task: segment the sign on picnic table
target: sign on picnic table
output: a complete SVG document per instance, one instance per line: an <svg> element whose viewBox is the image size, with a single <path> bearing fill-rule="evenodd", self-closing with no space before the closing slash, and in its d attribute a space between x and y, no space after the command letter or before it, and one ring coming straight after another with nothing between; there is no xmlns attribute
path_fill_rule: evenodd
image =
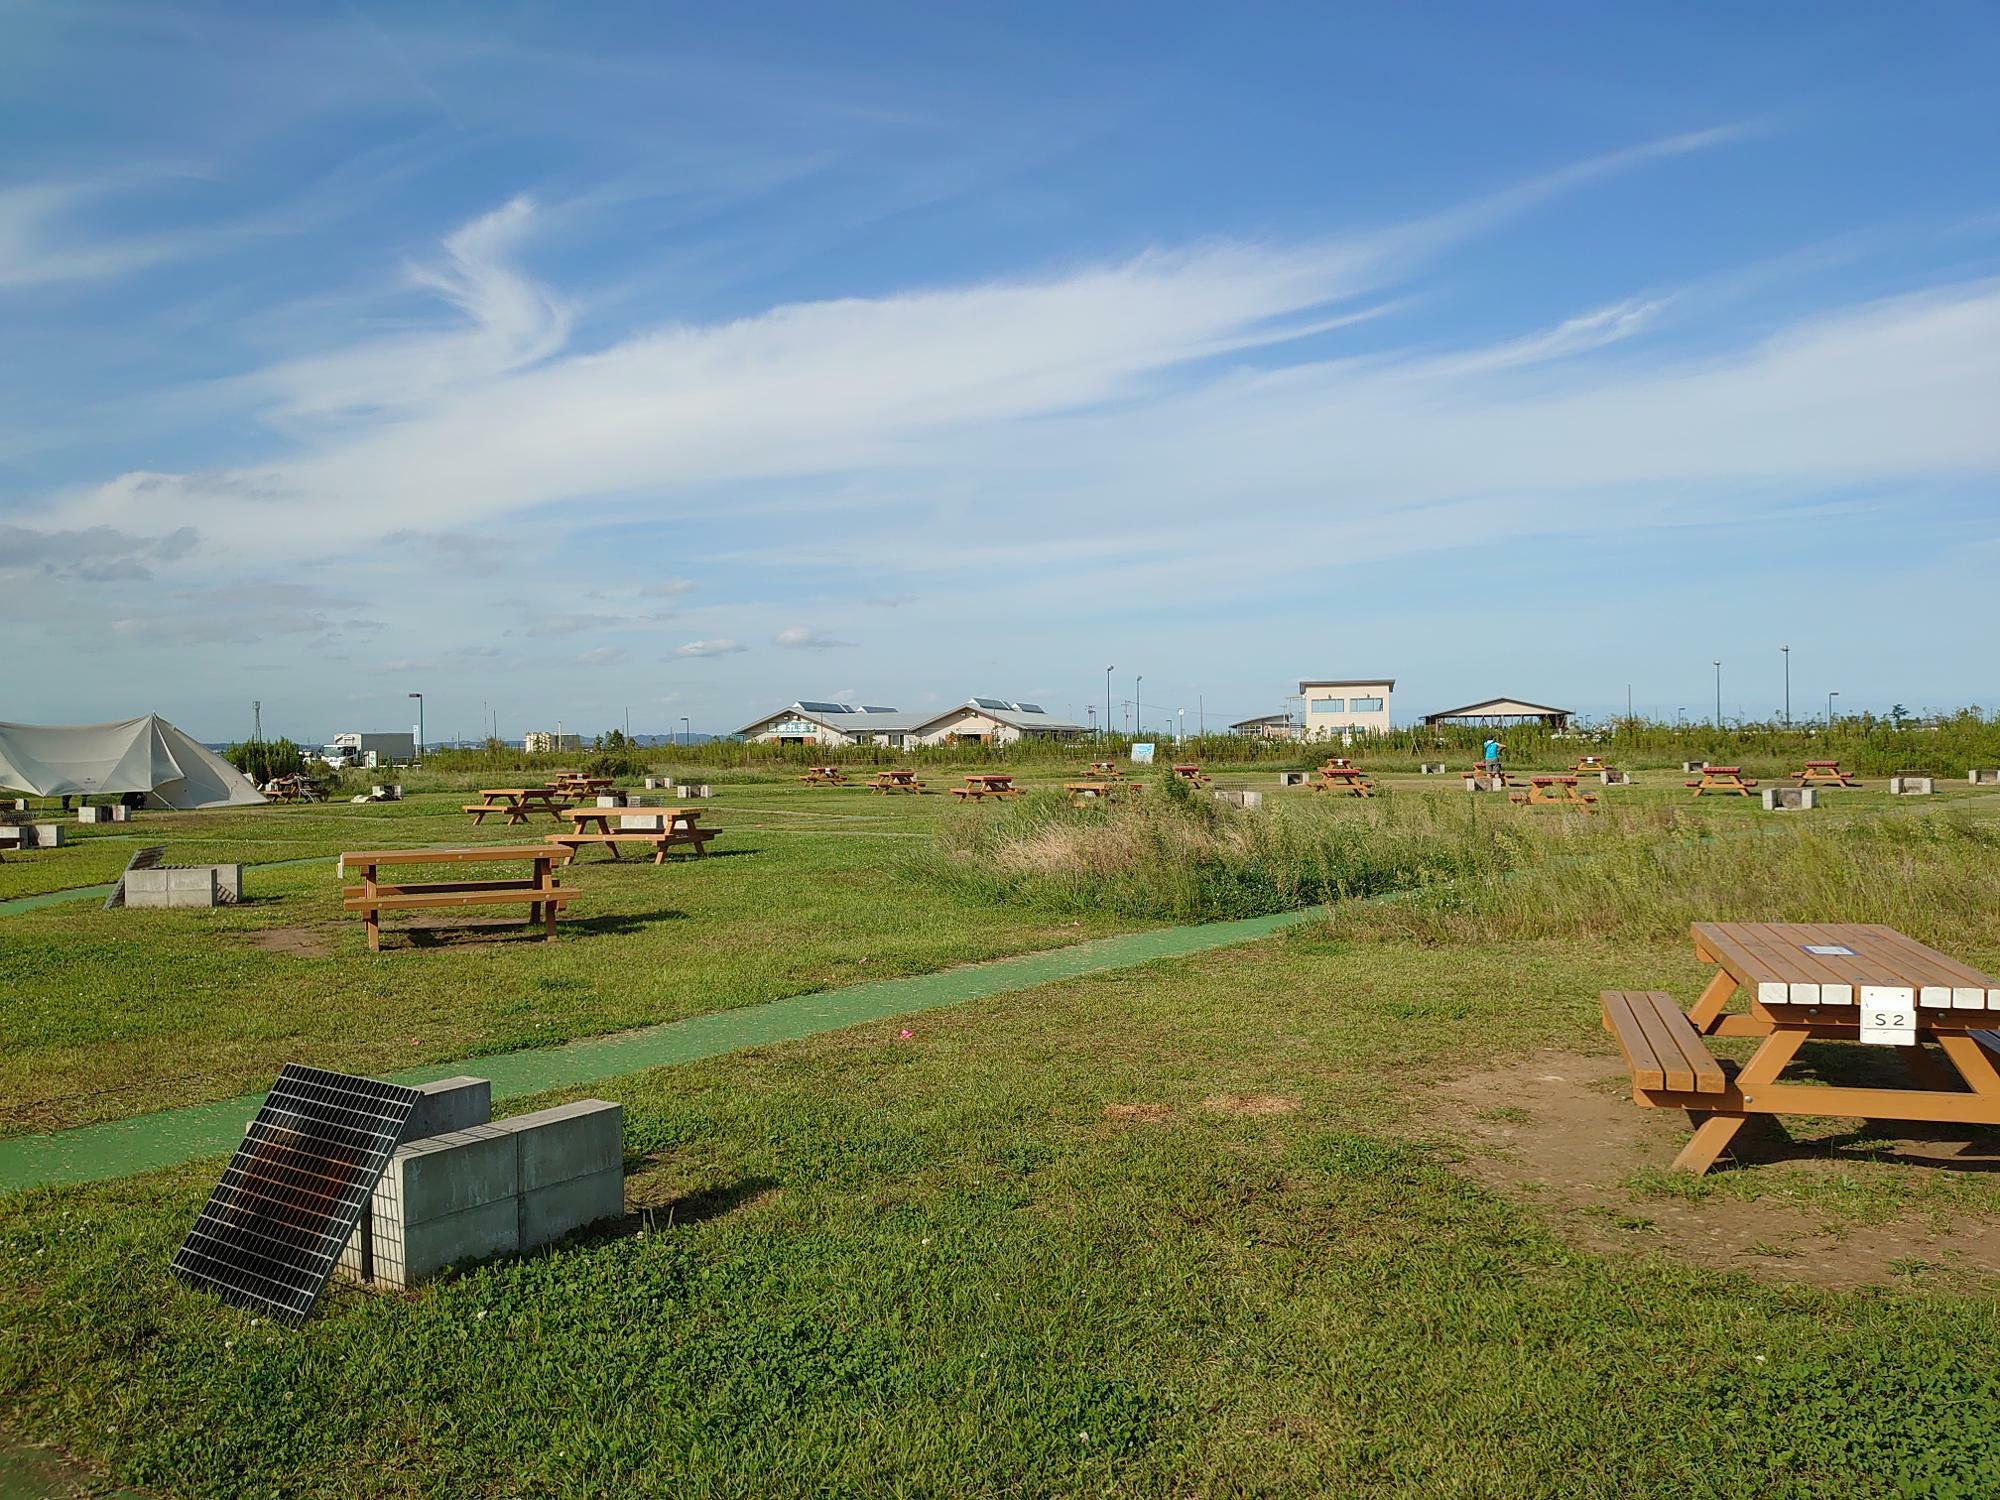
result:
<svg viewBox="0 0 2000 1500"><path fill-rule="evenodd" d="M1132 744L1130 751L1131 761L1136 764L1152 764L1154 759L1155 745L1150 742Z"/></svg>
<svg viewBox="0 0 2000 1500"><path fill-rule="evenodd" d="M1866 1044L1889 1046L1912 1046L1916 1044L1915 996L1908 988L1864 985L1861 989L1862 1000L1858 1041Z"/></svg>

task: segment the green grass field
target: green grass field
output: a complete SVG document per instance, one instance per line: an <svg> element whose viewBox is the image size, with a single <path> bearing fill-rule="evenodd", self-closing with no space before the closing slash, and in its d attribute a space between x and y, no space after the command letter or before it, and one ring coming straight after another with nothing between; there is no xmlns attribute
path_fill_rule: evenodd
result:
<svg viewBox="0 0 2000 1500"><path fill-rule="evenodd" d="M0 1199L0 1423L11 1442L57 1444L84 1474L177 1495L1322 1495L1982 1495L2000 1491L2000 1246L2000 1144L1986 1131L1912 1144L1849 1121L1799 1122L1699 1184L1663 1174L1685 1125L1630 1103L1596 1014L1600 987L1663 987L1691 1000L1703 976L1683 932L1695 916L1890 920L1978 965L2000 970L1993 793L1903 801L1866 788L1801 817L1688 800L1675 774L1652 772L1593 817L1526 809L1400 774L1372 806L1289 792L1266 807L1284 835L1208 829L1171 846L1233 899L1308 901L1330 892L1272 870L1369 871L1383 886L1284 936L573 1090L622 1102L629 1216L543 1254L464 1268L403 1297L335 1289L303 1331L280 1331L177 1285L164 1270L219 1164ZM964 807L743 778L703 811L728 858L574 870L580 897L554 946L495 935L369 954L338 906L331 857L344 848L468 841L455 792L401 805L163 816L0 867L13 895L107 878L138 839L169 842L171 858L321 859L250 874L250 903L229 913L99 913L91 901L0 916L0 1100L14 1134L252 1091L287 1057L364 1071L534 1045L1137 928L1130 835L1099 809L1052 841L1049 807ZM965 858L1012 859L1008 878L949 868ZM1822 1077L1857 1065L1822 1048Z"/></svg>

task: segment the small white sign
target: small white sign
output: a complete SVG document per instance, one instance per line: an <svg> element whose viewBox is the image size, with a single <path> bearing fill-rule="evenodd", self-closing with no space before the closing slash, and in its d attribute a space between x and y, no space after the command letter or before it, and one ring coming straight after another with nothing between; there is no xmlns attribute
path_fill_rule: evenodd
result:
<svg viewBox="0 0 2000 1500"><path fill-rule="evenodd" d="M1138 764L1152 764L1154 759L1155 745L1149 742L1140 742L1133 744L1130 748L1130 757L1132 762Z"/></svg>
<svg viewBox="0 0 2000 1500"><path fill-rule="evenodd" d="M1804 951L1817 956L1855 956L1855 950L1845 946L1837 945L1804 945Z"/></svg>
<svg viewBox="0 0 2000 1500"><path fill-rule="evenodd" d="M1909 1046L1915 1044L1916 1007L1914 994L1906 988L1883 986L1862 986L1859 1041L1866 1044L1889 1046Z"/></svg>

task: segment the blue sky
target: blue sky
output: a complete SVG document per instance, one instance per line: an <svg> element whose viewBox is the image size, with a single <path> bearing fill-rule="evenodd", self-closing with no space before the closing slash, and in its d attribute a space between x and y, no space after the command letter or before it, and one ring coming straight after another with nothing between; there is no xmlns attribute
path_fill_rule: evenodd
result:
<svg viewBox="0 0 2000 1500"><path fill-rule="evenodd" d="M77 722L159 711L208 739L244 733L254 697L268 727L312 738L407 723L407 691L425 691L432 736L542 727L728 730L799 695L932 708L978 693L1028 697L1079 716L1144 673L1148 722L1279 712L1300 676L1395 675L1399 718L1501 692L1589 711L1713 712L1716 657L1728 715L1766 716L1781 702L1780 643L1792 645L1794 711L2000 703L1991 580L2000 561L2000 13L1981 5L1890 8L1130 6L61 6L0 3L0 710L0 719Z"/></svg>

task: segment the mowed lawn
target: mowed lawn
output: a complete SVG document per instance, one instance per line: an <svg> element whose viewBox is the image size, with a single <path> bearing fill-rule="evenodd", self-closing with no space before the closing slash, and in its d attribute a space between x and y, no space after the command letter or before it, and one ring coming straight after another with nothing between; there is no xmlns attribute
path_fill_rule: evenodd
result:
<svg viewBox="0 0 2000 1500"><path fill-rule="evenodd" d="M214 1177L215 1163L85 1189L17 1195L0 1207L0 1396L22 1433L56 1441L122 1480L185 1495L1407 1494L1412 1495L1983 1495L2000 1483L2000 1324L1989 1284L1908 1273L1853 1292L1717 1272L1634 1231L1628 1250L1586 1252L1534 1196L1479 1186L1439 1082L1465 1070L1558 1050L1607 1052L1593 997L1604 984L1658 984L1691 994L1700 974L1683 944L1513 944L1446 949L1301 937L1017 994L849 1033L616 1081L591 1091L625 1106L629 1218L541 1255L466 1268L405 1297L337 1290L303 1331L281 1331L176 1285L163 1268ZM1834 1223L1860 1211L1984 1217L1996 1206L1990 1176L1912 1189L1908 1166L1858 1161L1811 1210ZM1801 1167L1754 1165L1694 1206L1722 1210L1745 1192L1791 1197ZM1636 1223L1661 1190L1639 1175L1631 1191Z"/></svg>
<svg viewBox="0 0 2000 1500"><path fill-rule="evenodd" d="M221 1164L0 1200L0 1433L62 1446L91 1472L175 1495L930 1495L1982 1495L2000 1492L2000 1281L1978 1255L2000 1203L1994 1132L1973 1132L1962 1168L1913 1159L1880 1132L1809 1120L1699 1184L1664 1175L1683 1122L1630 1104L1595 999L1609 985L1696 994L1705 972L1659 913L1662 881L1744 903L1805 901L1823 919L1873 915L1871 887L1986 900L1994 880L1974 835L1859 844L1882 878L1856 881L1815 827L1990 814L1992 797L1911 806L1865 791L1800 824L1724 803L1642 865L1635 827L1473 892L1436 891L1234 950L1040 988L507 1105L508 1112L590 1094L625 1107L628 1217L541 1254L462 1268L406 1296L335 1289L303 1330L280 1330L178 1285L164 1270ZM85 905L0 918L0 944L37 931L35 967L74 966L37 1014L50 1029L91 1025L94 1003L132 1031L40 1050L69 1060L71 1096L110 1049L150 1066L153 1104L243 1091L308 1040L362 1070L545 1038L535 1027L577 1033L1089 934L1043 916L912 889L893 851L978 807L747 787L712 806L740 858L575 872L587 898L557 945L485 941L370 955L335 907L330 868L265 871L272 897L230 914L102 917ZM131 1005L164 953L233 997L229 1006ZM2000 940L1974 909L1948 911L1920 932L1991 968ZM316 930L330 956L266 952L252 932ZM1563 1159L1590 1153L1607 1166L1603 1193L1570 1194ZM1479 818L1572 817L1478 799ZM1830 1047L1805 1059L1824 1078L1846 1066ZM1662 773L1633 802L1677 800ZM1800 1252L1831 1240L1835 1277ZM217 1056L238 1072L176 1079ZM1392 796L1456 795L1404 779ZM1293 793L1284 816L1327 816ZM1536 1114L1553 1091L1574 1117Z"/></svg>
<svg viewBox="0 0 2000 1500"><path fill-rule="evenodd" d="M555 825L544 816L512 830L490 818L478 829L458 810L464 792L424 794L400 805L287 807L208 814L142 814L124 838L81 831L75 848L7 859L16 894L112 879L142 842L166 843L168 862L310 860L247 872L245 905L211 912L102 910L94 897L0 917L0 1135L57 1128L257 1090L288 1060L365 1073L561 1041L846 984L1068 943L1143 924L1105 917L1036 915L923 890L897 874L907 849L939 819L983 815L942 797L911 798L755 784L722 787L701 818L722 830L706 858L672 855L664 866L589 849L561 877L577 893L553 945L491 927L525 918L525 909L490 908L434 921L486 928L432 947L412 947L400 929L431 917L390 916L384 953L369 955L358 918L342 913L334 861L340 852L388 847L539 842ZM525 874L520 863L479 873Z"/></svg>

